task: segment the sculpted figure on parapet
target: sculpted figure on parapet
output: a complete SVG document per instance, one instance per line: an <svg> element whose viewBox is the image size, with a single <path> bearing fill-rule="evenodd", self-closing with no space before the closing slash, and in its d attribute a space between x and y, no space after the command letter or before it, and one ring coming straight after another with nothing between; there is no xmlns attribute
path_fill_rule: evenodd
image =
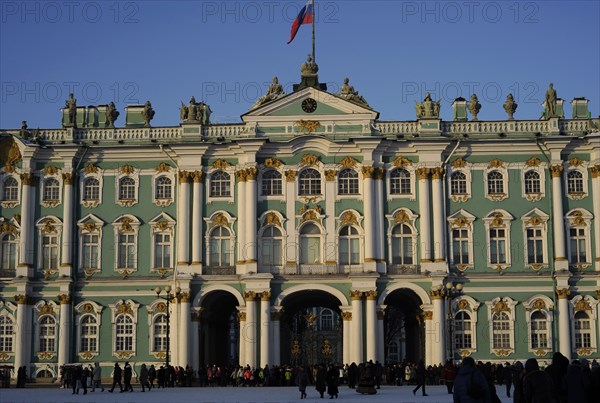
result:
<svg viewBox="0 0 600 403"><path fill-rule="evenodd" d="M424 100L422 103L416 102L416 110L417 118L439 118L440 112L440 101L433 101L429 92L427 92Z"/></svg>
<svg viewBox="0 0 600 403"><path fill-rule="evenodd" d="M273 81L265 95L261 97L252 105L251 109L255 108L262 105L275 100L285 95L285 93L281 84L279 84L278 77L273 77Z"/></svg>
<svg viewBox="0 0 600 403"><path fill-rule="evenodd" d="M182 122L195 123L200 123L207 126L210 122L210 116L212 112L210 108L206 103L202 102L196 102L195 98L196 97L192 96L189 103L189 106L184 105L181 101L180 115L180 119Z"/></svg>
<svg viewBox="0 0 600 403"><path fill-rule="evenodd" d="M349 101L357 103L362 104L368 107L369 106L364 97L360 96L358 92L354 88L353 86L349 84L349 79L347 76L344 80L344 85L340 89L339 96Z"/></svg>
<svg viewBox="0 0 600 403"><path fill-rule="evenodd" d="M114 102L109 103L106 118L108 122L109 128L114 128L114 123L118 117L120 113L117 111Z"/></svg>
<svg viewBox="0 0 600 403"><path fill-rule="evenodd" d="M155 112L152 108L150 101L146 101L144 108L142 112L142 116L145 122L145 127L150 127L150 122L153 118L155 114Z"/></svg>
<svg viewBox="0 0 600 403"><path fill-rule="evenodd" d="M546 118L556 117L557 92L553 87L553 83L550 83L545 95L546 114Z"/></svg>
<svg viewBox="0 0 600 403"><path fill-rule="evenodd" d="M75 125L76 121L76 115L77 101L74 97L74 96L73 92L69 94L69 99L66 101L65 106L68 112L68 121L69 125Z"/></svg>

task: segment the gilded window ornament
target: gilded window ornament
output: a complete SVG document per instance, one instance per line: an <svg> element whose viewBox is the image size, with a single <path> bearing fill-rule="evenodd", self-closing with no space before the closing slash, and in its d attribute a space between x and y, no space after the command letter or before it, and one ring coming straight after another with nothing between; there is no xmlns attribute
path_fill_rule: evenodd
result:
<svg viewBox="0 0 600 403"><path fill-rule="evenodd" d="M459 300L457 305L460 310L466 310L469 308L469 304L467 300L466 299L462 299L460 300Z"/></svg>
<svg viewBox="0 0 600 403"><path fill-rule="evenodd" d="M408 223L410 222L410 218L408 214L403 210L399 210L394 216L394 222L397 223Z"/></svg>
<svg viewBox="0 0 600 403"><path fill-rule="evenodd" d="M128 217L125 217L120 220L120 231L123 232L133 232L133 228L131 224L133 223L133 220L132 219Z"/></svg>
<svg viewBox="0 0 600 403"><path fill-rule="evenodd" d="M503 227L505 226L502 213L498 212L497 212L493 214L493 219L490 224L491 227Z"/></svg>
<svg viewBox="0 0 600 403"><path fill-rule="evenodd" d="M55 314L54 307L46 302L39 308L38 313L38 317L40 317L44 315L50 315L54 316Z"/></svg>
<svg viewBox="0 0 600 403"><path fill-rule="evenodd" d="M302 218L302 222L311 221L315 221L318 219L317 214L314 209L310 209L304 214Z"/></svg>
<svg viewBox="0 0 600 403"><path fill-rule="evenodd" d="M44 167L43 172L45 176L54 176L58 174L59 170L57 167L49 165L51 166L48 166Z"/></svg>
<svg viewBox="0 0 600 403"><path fill-rule="evenodd" d="M161 173L169 172L171 170L171 166L163 162L161 162L156 168L156 172Z"/></svg>
<svg viewBox="0 0 600 403"><path fill-rule="evenodd" d="M457 228L462 228L466 227L469 228L470 226L469 220L464 217L457 217L459 218L455 218L451 223L451 226L454 228L459 227Z"/></svg>
<svg viewBox="0 0 600 403"><path fill-rule="evenodd" d="M339 162L339 165L346 168L354 168L358 163L358 161L357 160L353 158L348 156Z"/></svg>
<svg viewBox="0 0 600 403"><path fill-rule="evenodd" d="M583 217L583 213L580 211L576 211L571 214L571 227L585 227L586 225L585 219Z"/></svg>
<svg viewBox="0 0 600 403"><path fill-rule="evenodd" d="M222 213L219 213L213 217L212 222L212 226L215 227L219 226L223 226L227 227L228 225L228 221L226 216Z"/></svg>
<svg viewBox="0 0 600 403"><path fill-rule="evenodd" d="M589 302L583 299L580 299L575 305L574 310L575 314L576 312L585 311L591 311L592 309Z"/></svg>
<svg viewBox="0 0 600 403"><path fill-rule="evenodd" d="M492 308L492 313L509 312L511 311L508 305L505 301L501 300L500 299Z"/></svg>
<svg viewBox="0 0 600 403"><path fill-rule="evenodd" d="M83 170L85 174L96 174L99 172L99 168L92 163L90 163L85 166L84 170Z"/></svg>
<svg viewBox="0 0 600 403"><path fill-rule="evenodd" d="M539 310L546 310L546 303L541 299L536 299L533 303L532 305L534 309Z"/></svg>
<svg viewBox="0 0 600 403"><path fill-rule="evenodd" d="M403 168L407 166L412 166L413 162L407 158L402 156L399 156L394 160L392 164L396 167L401 167Z"/></svg>
<svg viewBox="0 0 600 403"><path fill-rule="evenodd" d="M128 175L130 175L134 173L135 171L134 167L130 165L125 165L120 168L120 170L121 174Z"/></svg>
<svg viewBox="0 0 600 403"><path fill-rule="evenodd" d="M51 220L46 220L43 227L41 228L41 232L45 234L48 234L57 233L57 231L54 226L54 222Z"/></svg>
<svg viewBox="0 0 600 403"><path fill-rule="evenodd" d="M541 164L541 160L536 157L533 157L532 155L532 157L528 159L525 163L526 166L529 167L537 167Z"/></svg>
<svg viewBox="0 0 600 403"><path fill-rule="evenodd" d="M306 154L301 157L300 165L303 166L312 166L316 165L319 161L319 159L317 155L311 154Z"/></svg>
<svg viewBox="0 0 600 403"><path fill-rule="evenodd" d="M15 236L17 236L18 232L17 228L9 222L4 220L0 226L0 233L9 233Z"/></svg>
<svg viewBox="0 0 600 403"><path fill-rule="evenodd" d="M543 222L541 218L536 216L534 216L525 221L525 224L528 226L539 226L543 224Z"/></svg>
<svg viewBox="0 0 600 403"><path fill-rule="evenodd" d="M93 304L87 303L83 305L82 310L84 313L88 313L88 314L93 312L94 310Z"/></svg>
<svg viewBox="0 0 600 403"><path fill-rule="evenodd" d="M504 167L504 163L503 161L498 159L495 159L491 161L490 162L488 165L488 169L498 168L502 168Z"/></svg>
<svg viewBox="0 0 600 403"><path fill-rule="evenodd" d="M263 224L263 226L265 226L270 225L281 226L281 222L279 216L273 212L269 212L265 217Z"/></svg>
<svg viewBox="0 0 600 403"><path fill-rule="evenodd" d="M161 221L159 221L156 226L158 230L163 231L165 231L169 229L169 224L167 221L163 220Z"/></svg>
<svg viewBox="0 0 600 403"><path fill-rule="evenodd" d="M569 166L572 167L577 167L583 165L584 161L576 157L569 159Z"/></svg>
<svg viewBox="0 0 600 403"><path fill-rule="evenodd" d="M210 166L214 169L217 169L222 170L226 169L232 166L231 164L226 161L222 159L218 159Z"/></svg>
<svg viewBox="0 0 600 403"><path fill-rule="evenodd" d="M127 314L134 315L133 309L129 303L121 303L122 304L119 304L117 309L116 311L116 315L114 316L121 314Z"/></svg>
<svg viewBox="0 0 600 403"><path fill-rule="evenodd" d="M87 222L82 225L83 230L84 230L88 232L96 232L97 230L96 224L94 222L90 221Z"/></svg>
<svg viewBox="0 0 600 403"><path fill-rule="evenodd" d="M457 157L451 164L451 166L455 169L465 168L467 163L462 157Z"/></svg>
<svg viewBox="0 0 600 403"><path fill-rule="evenodd" d="M341 224L342 226L349 225L358 225L358 221L356 216L353 212L348 211L344 213L343 213L340 219Z"/></svg>
<svg viewBox="0 0 600 403"><path fill-rule="evenodd" d="M271 157L270 157L265 160L264 165L266 168L270 168L277 169L282 165L283 165L281 161L275 158Z"/></svg>

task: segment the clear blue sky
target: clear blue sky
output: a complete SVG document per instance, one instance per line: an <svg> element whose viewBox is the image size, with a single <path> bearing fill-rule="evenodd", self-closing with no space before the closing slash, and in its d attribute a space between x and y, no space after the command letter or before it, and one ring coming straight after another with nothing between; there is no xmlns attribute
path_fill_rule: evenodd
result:
<svg viewBox="0 0 600 403"><path fill-rule="evenodd" d="M60 111L72 87L79 105L97 105L114 101L122 113L116 123L123 127L125 105L151 101L156 113L153 126L178 125L180 101L187 102L192 95L210 104L217 122L239 122L239 118L266 89L273 76L278 76L288 93L299 80L299 69L311 48L311 26L302 26L293 44L287 45L292 20L306 1L176 1L0 1L0 128L18 128L25 119L31 127L60 128ZM475 91L482 105L479 120L505 119L502 105L510 92L519 104L515 119L539 119L545 90L552 81L560 98L566 99L566 116L571 117L570 100L581 95L589 99L592 117L600 114L600 1L379 1L375 0L341 1L317 0L317 57L321 82L326 82L334 93L346 76L384 120L415 120L414 101L423 99L426 91L442 102L442 118L451 119L451 103L458 95L467 98Z"/></svg>

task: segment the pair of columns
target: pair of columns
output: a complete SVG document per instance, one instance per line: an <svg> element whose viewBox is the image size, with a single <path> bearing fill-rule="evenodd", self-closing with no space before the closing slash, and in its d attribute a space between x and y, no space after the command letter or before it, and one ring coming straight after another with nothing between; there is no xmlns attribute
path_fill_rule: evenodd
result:
<svg viewBox="0 0 600 403"><path fill-rule="evenodd" d="M271 352L272 346L279 346L279 320L271 321L271 292L269 290L261 292L247 291L245 295L246 307L238 307L239 311L240 328L239 345L239 365L244 366L248 365L253 368L259 366L263 367L266 365L278 364L279 351L276 349L272 350L277 353L277 357L273 357ZM276 331L271 335L271 328ZM260 305L256 302L260 298ZM277 324L272 327L272 322ZM260 338L260 344L256 341ZM260 357L258 354L260 348Z"/></svg>
<svg viewBox="0 0 600 403"><path fill-rule="evenodd" d="M236 172L238 192L238 214L239 218L238 227L238 264L257 264L257 247L256 243L257 225L257 199L258 195L257 184L258 169L255 167L250 167Z"/></svg>
<svg viewBox="0 0 600 403"><path fill-rule="evenodd" d="M205 174L201 171L187 172L189 171L179 171L178 211L177 223L178 251L178 264L189 265L189 264L198 265L202 264L202 228L204 196L204 182ZM190 204L190 191L193 190L193 205ZM191 257L190 254L190 234L191 232ZM192 228L190 232L190 224Z"/></svg>
<svg viewBox="0 0 600 403"><path fill-rule="evenodd" d="M420 224L421 252L421 262L446 262L445 239L444 197L443 184L444 168L440 167L433 168L420 168L416 170L418 180ZM432 244L431 221L433 218L433 246ZM429 178L431 175L431 193ZM430 206L434 206L432 212Z"/></svg>
<svg viewBox="0 0 600 403"><path fill-rule="evenodd" d="M354 290L350 292L351 304L351 310L346 310L342 308L343 327L344 363L350 363L354 362L358 364L369 360L384 362L384 336L383 309L386 307L380 307L380 311L377 310L377 298L378 294L376 290L362 291ZM366 332L362 333L365 327ZM365 314L363 319L363 310Z"/></svg>

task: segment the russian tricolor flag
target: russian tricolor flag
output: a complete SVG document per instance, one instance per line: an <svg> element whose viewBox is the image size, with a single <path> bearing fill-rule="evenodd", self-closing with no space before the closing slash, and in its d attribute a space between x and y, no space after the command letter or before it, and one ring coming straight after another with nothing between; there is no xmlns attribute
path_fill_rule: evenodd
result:
<svg viewBox="0 0 600 403"><path fill-rule="evenodd" d="M312 24L314 16L314 0L308 0L307 4L301 9L291 28L291 37L288 43L289 45L293 41L301 25L306 24Z"/></svg>

